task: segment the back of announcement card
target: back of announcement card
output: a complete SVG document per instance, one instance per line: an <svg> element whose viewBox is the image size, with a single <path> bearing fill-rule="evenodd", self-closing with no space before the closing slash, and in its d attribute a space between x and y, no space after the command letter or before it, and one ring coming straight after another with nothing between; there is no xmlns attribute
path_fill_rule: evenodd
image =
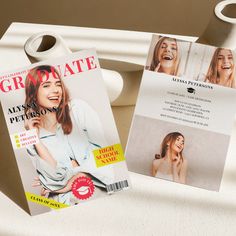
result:
<svg viewBox="0 0 236 236"><path fill-rule="evenodd" d="M235 70L235 54L231 50L182 41L171 38L154 35L151 43L146 65L143 76L140 90L126 150L126 154L129 170L153 177L215 191L219 191L230 139L236 109Z"/></svg>

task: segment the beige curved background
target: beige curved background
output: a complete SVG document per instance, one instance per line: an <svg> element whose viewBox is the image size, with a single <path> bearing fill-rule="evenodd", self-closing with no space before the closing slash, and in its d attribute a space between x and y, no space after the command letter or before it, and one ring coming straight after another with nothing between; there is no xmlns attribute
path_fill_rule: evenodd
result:
<svg viewBox="0 0 236 236"><path fill-rule="evenodd" d="M24 0L12 0L10 1L1 1L0 28L0 34L1 36L12 22L21 22L47 24L54 24L87 27L118 29L138 31L176 34L198 36L204 31L211 16L212 11L215 5L220 0L213 0L209 1L203 0L148 0L144 1L134 0L122 0L118 1L110 0L92 0L88 1L80 0L72 0L68 1L64 0L42 0L38 1Z"/></svg>

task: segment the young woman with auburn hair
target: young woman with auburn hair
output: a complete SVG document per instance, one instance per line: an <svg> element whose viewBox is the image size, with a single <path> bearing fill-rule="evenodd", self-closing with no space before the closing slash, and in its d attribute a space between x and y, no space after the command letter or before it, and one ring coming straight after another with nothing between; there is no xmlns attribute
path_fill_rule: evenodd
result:
<svg viewBox="0 0 236 236"><path fill-rule="evenodd" d="M185 141L184 137L181 133L177 132L174 132L167 134L163 140L161 145L160 154L156 154L154 159L152 163L152 176L154 177L161 178L172 181L185 184L186 183L187 165L187 160L183 157L184 141Z"/></svg>
<svg viewBox="0 0 236 236"><path fill-rule="evenodd" d="M51 66L45 65L36 67L29 72L25 82L25 107L31 107L25 110L25 126L26 130L36 129L40 141L34 145L30 146L27 150L32 159L39 176L34 182L34 186L42 185L43 187L41 194L45 196L48 192L50 197L59 202L67 204L72 204L75 200L71 192L71 187L74 180L79 177L83 176L87 176L91 177L95 185L102 187L113 182L113 172L111 167L107 166L99 169L96 168L92 150L107 146L102 127L97 113L85 102L79 99L70 99L68 91L60 77L59 73ZM31 104L35 106L26 106Z"/></svg>
<svg viewBox="0 0 236 236"><path fill-rule="evenodd" d="M226 87L235 88L235 68L234 57L232 51L229 49L217 48L214 53L211 62L206 76L204 82L221 85Z"/></svg>
<svg viewBox="0 0 236 236"><path fill-rule="evenodd" d="M152 61L149 70L157 72L160 72L168 74L177 76L178 75L178 71L180 60L180 55L178 45L176 39L171 38L167 37L161 37L158 41L154 49Z"/></svg>

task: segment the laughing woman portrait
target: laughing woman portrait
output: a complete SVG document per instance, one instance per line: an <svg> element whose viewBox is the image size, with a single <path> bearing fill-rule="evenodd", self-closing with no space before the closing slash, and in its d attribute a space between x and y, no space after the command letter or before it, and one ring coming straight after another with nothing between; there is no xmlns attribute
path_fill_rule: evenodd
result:
<svg viewBox="0 0 236 236"><path fill-rule="evenodd" d="M155 158L152 163L152 176L154 177L161 178L163 179L185 184L186 183L187 165L187 161L183 156L183 152L185 139L183 135L181 133L177 132L173 132L166 135L161 144L160 153L161 154L155 154Z"/></svg>
<svg viewBox="0 0 236 236"><path fill-rule="evenodd" d="M204 82L221 85L226 87L235 88L235 66L234 57L232 51L229 49L217 48L215 51L213 56L206 76Z"/></svg>
<svg viewBox="0 0 236 236"><path fill-rule="evenodd" d="M176 39L171 38L167 37L161 37L158 41L154 49L152 61L150 66L150 70L152 71L164 73L177 76L178 75L178 71L180 60L180 55L178 45Z"/></svg>
<svg viewBox="0 0 236 236"><path fill-rule="evenodd" d="M73 204L76 200L71 192L72 183L76 178L84 176L91 178L96 186L103 187L113 182L113 172L111 167L97 169L95 163L92 150L107 146L107 144L98 115L86 102L80 99L70 99L68 91L58 72L52 70L51 66L46 65L39 66L31 70L26 78L25 87L25 104L36 104L36 106L25 110L25 115L30 118L25 120L25 129L30 130L35 129L39 139L39 142L27 148L27 150L33 162L39 177L34 184L42 186L41 194L44 196L49 193L48 197L65 204Z"/></svg>

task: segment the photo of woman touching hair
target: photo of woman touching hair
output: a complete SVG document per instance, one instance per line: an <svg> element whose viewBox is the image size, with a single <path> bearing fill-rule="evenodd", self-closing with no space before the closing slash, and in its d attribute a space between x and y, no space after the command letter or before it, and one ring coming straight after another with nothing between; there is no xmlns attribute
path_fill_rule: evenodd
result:
<svg viewBox="0 0 236 236"><path fill-rule="evenodd" d="M152 176L154 177L161 178L163 179L185 184L186 183L187 165L187 161L183 156L184 143L185 141L184 137L181 133L177 132L173 132L166 135L162 142L160 150L160 154L156 154L154 159L152 163Z"/></svg>
<svg viewBox="0 0 236 236"><path fill-rule="evenodd" d="M92 150L107 146L102 127L98 115L85 101L78 99L70 99L68 91L58 72L49 65L43 65L30 70L26 78L25 85L25 106L31 108L25 109L25 115L27 118L25 121L25 128L28 130L35 129L39 139L39 142L27 148L27 151L30 155L39 177L34 181L34 186L42 185L41 195L45 196L47 194L56 201L70 205L74 203L74 197L71 191L71 187L74 180L79 177L84 176L90 177L96 186L104 187L113 182L113 171L111 166L107 166L97 169L95 163Z"/></svg>
<svg viewBox="0 0 236 236"><path fill-rule="evenodd" d="M177 76L178 75L178 71L180 60L180 55L178 45L176 39L171 38L167 37L161 37L158 41L154 49L152 61L149 70L157 72L159 72Z"/></svg>
<svg viewBox="0 0 236 236"><path fill-rule="evenodd" d="M235 66L234 57L232 51L229 49L217 48L214 53L211 62L206 76L204 82L221 85L226 87L235 88Z"/></svg>

